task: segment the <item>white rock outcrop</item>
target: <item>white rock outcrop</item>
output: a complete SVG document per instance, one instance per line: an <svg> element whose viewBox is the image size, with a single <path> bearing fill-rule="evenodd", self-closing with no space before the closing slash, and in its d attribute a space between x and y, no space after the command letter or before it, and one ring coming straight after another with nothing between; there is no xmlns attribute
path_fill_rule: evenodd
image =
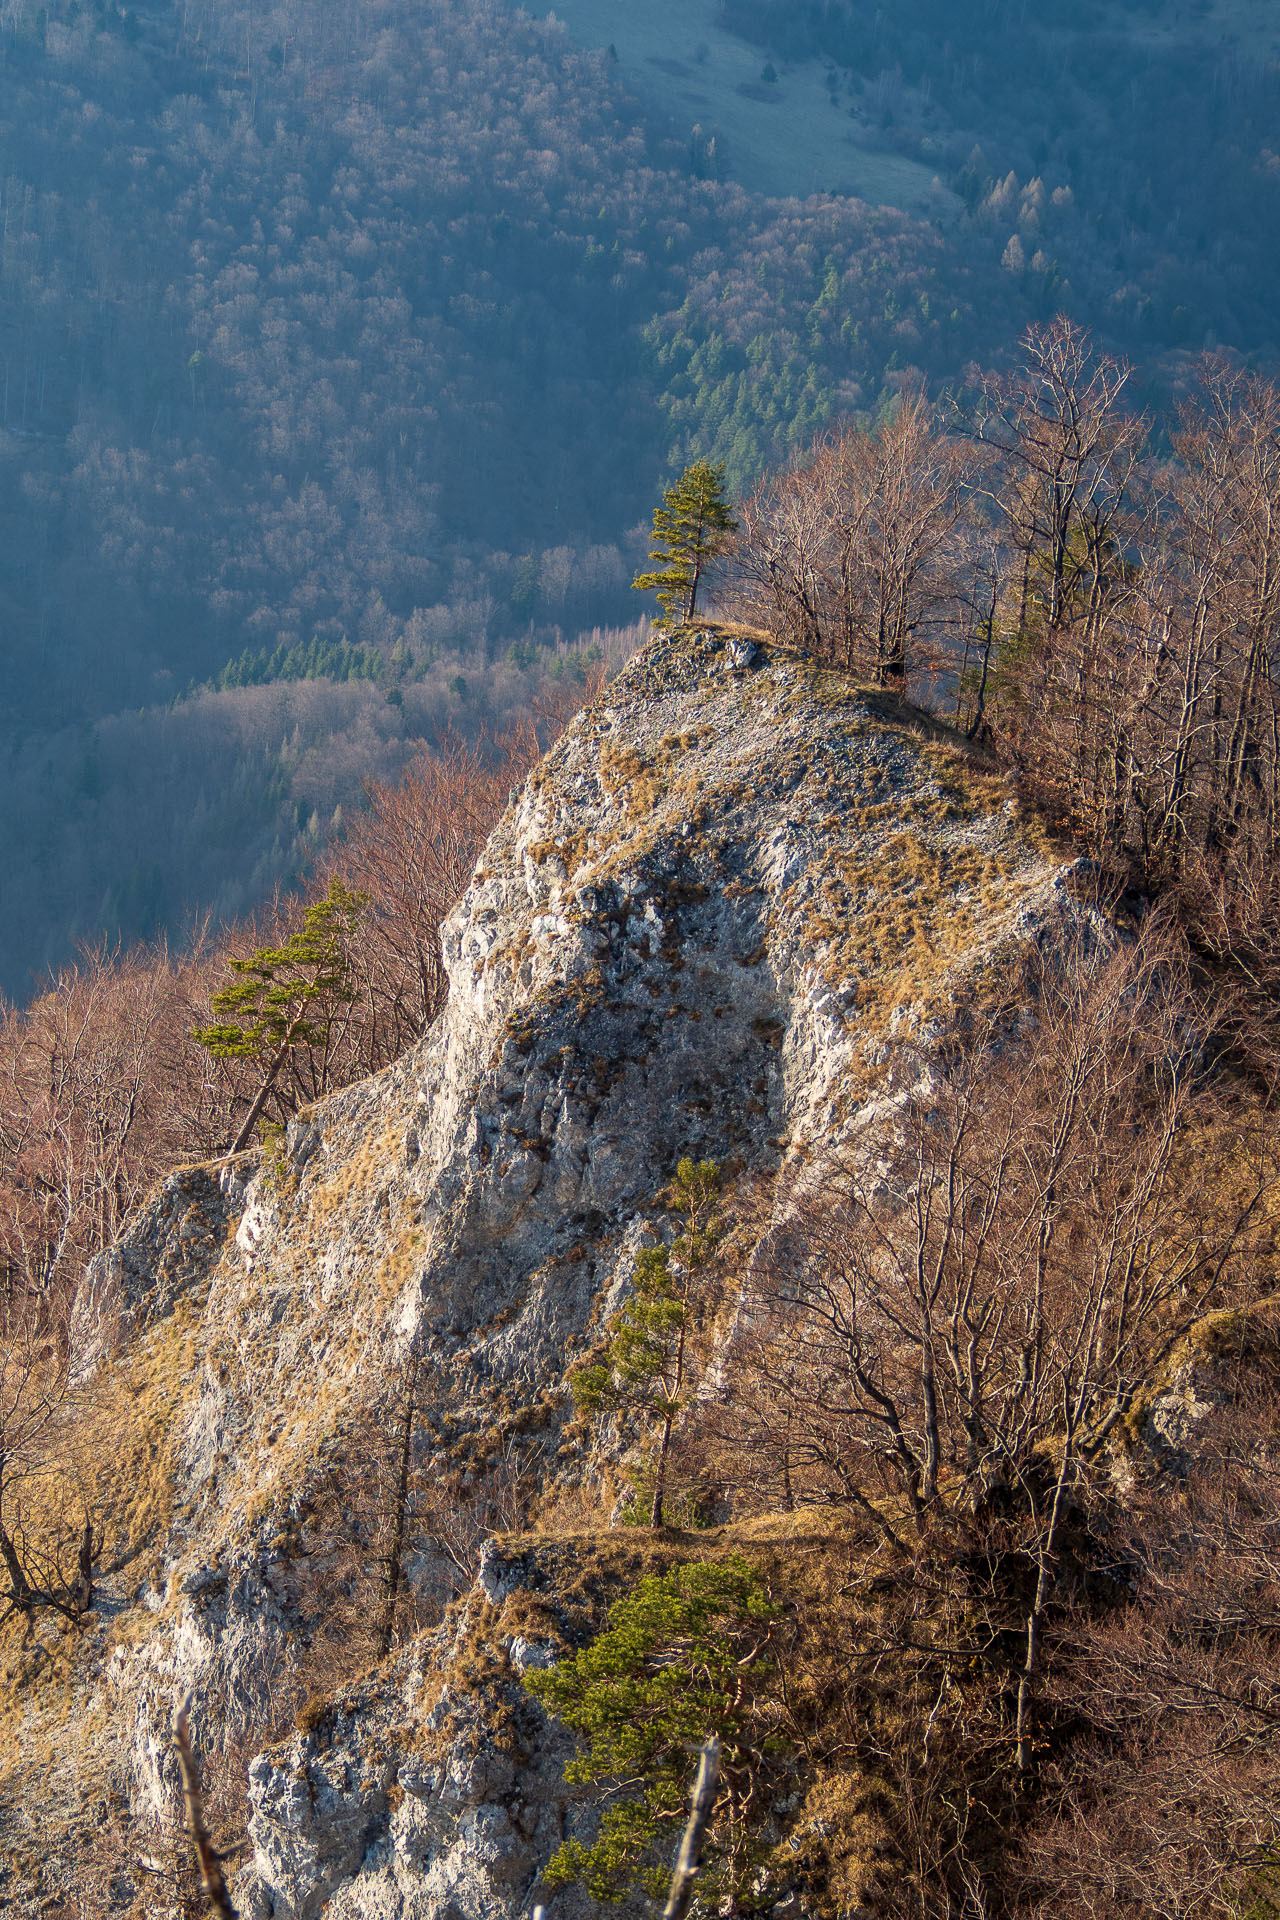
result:
<svg viewBox="0 0 1280 1920"><path fill-rule="evenodd" d="M868 1065L892 1025L1031 942L1056 943L1093 916L1074 896L1072 869L1029 829L983 762L920 715L781 650L707 627L656 640L576 722L516 796L444 933L451 998L434 1032L390 1071L322 1102L291 1125L282 1161L177 1172L86 1278L77 1317L98 1364L136 1383L129 1406L154 1405L154 1455L168 1463L144 1545L103 1587L115 1595L79 1655L71 1695L25 1707L22 1753L55 1738L59 1712L101 1727L58 1789L66 1852L118 1794L136 1821L163 1810L173 1791L166 1733L174 1699L192 1690L195 1738L210 1755L265 1721L311 1630L294 1572L306 1552L307 1488L353 1406L415 1335L430 1368L439 1444L477 1457L505 1430L554 1436L570 1413L564 1378L623 1289L660 1189L683 1151L717 1159L735 1176L767 1173L836 1141L865 1096ZM496 1745L448 1681L459 1641L428 1637L339 1700L319 1725L251 1763L253 1863L237 1896L254 1916L356 1920L516 1920L571 1813L560 1782L561 1740L517 1688L520 1663L541 1658L537 1637L521 1629L494 1684L515 1732ZM20 1757L0 1811L11 1844L0 1902L34 1912L58 1874L61 1841L23 1867L30 1774ZM490 1556L472 1607L495 1609L506 1574Z"/></svg>

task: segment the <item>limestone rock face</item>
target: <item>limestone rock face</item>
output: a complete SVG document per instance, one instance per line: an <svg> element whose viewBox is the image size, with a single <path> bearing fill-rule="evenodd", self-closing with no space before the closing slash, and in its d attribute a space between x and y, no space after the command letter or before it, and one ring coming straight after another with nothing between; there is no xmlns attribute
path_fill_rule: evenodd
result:
<svg viewBox="0 0 1280 1920"><path fill-rule="evenodd" d="M1125 1443L1114 1451L1112 1471L1119 1492L1128 1493L1143 1480L1184 1476L1204 1463L1205 1426L1240 1404L1242 1369L1276 1372L1280 1365L1280 1297L1265 1297L1248 1306L1211 1312L1194 1325L1135 1408L1126 1427Z"/></svg>
<svg viewBox="0 0 1280 1920"><path fill-rule="evenodd" d="M451 997L433 1033L390 1071L322 1102L291 1125L282 1156L174 1175L86 1280L77 1312L103 1379L121 1380L164 1484L134 1503L128 1562L104 1578L99 1622L77 1657L73 1712L99 1730L58 1778L68 1824L100 1818L105 1781L143 1822L170 1803L167 1728L175 1699L191 1690L195 1739L211 1757L261 1722L311 1631L297 1571L307 1557L307 1489L343 1423L415 1333L426 1358L439 1433L483 1462L512 1430L556 1432L571 1413L564 1377L623 1293L660 1191L682 1152L717 1159L732 1180L826 1150L856 1115L878 1047L903 1019L944 1019L948 992L1032 941L1052 945L1085 919L1066 865L1025 825L1007 792L974 755L908 708L764 643L701 627L655 641L569 730L516 796L444 932ZM454 1652L427 1640L384 1668L312 1730L252 1762L253 1862L238 1896L248 1912L290 1920L318 1914L516 1920L566 1821L555 1733L530 1719L499 1749L439 1701ZM9 1868L0 1899L20 1911L57 1865L27 1866L11 1787ZM57 1738L57 1704L25 1709L23 1753ZM504 1656L513 1672L539 1649L514 1629ZM480 1590L473 1605L492 1609L509 1597Z"/></svg>
<svg viewBox="0 0 1280 1920"><path fill-rule="evenodd" d="M495 1558L491 1553L488 1569L450 1634L431 1635L348 1694L320 1726L253 1762L250 1769L255 1870L243 1879L238 1894L250 1920L286 1913L307 1920L320 1912L350 1920L422 1920L449 1913L489 1920L523 1912L541 1867L567 1834L585 1829L562 1777L573 1745L523 1691L519 1674L546 1655L521 1635L502 1632L501 1601L525 1581L546 1582L547 1567L506 1567L497 1610L489 1597ZM499 1656L482 1678L455 1679L480 1615L490 1626L489 1646ZM574 1893L556 1899L556 1914L584 1919L593 1903Z"/></svg>

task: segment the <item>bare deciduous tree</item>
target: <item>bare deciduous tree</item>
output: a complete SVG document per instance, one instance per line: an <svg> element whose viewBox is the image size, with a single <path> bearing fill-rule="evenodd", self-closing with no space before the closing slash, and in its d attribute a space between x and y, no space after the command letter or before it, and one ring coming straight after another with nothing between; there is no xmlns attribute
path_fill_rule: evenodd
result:
<svg viewBox="0 0 1280 1920"><path fill-rule="evenodd" d="M87 950L25 1009L0 1007L0 1290L6 1300L46 1302L54 1333L88 1259L117 1236L129 1212L168 1167L219 1153L257 1103L278 1121L318 1094L384 1066L422 1035L443 1005L447 989L438 935L513 787L599 684L599 677L551 688L516 729L471 747L451 739L416 763L399 787L370 785L370 806L326 864L312 893L318 899L335 879L369 896L345 944L350 993L324 1022L314 1045L293 1047L273 1115L256 1057L213 1059L192 1038L196 1026L205 1026L228 960L247 960L260 947L282 947L302 926L309 901L287 898L215 940L207 926L196 929L186 955L174 960L163 945L124 953L104 944Z"/></svg>
<svg viewBox="0 0 1280 1920"><path fill-rule="evenodd" d="M732 1449L788 1500L842 1501L859 1507L902 1552L904 1527L921 1537L949 1516L1003 1500L1019 1518L1019 1550L1031 1569L1016 1706L1017 1764L1029 1764L1030 1702L1064 1517L1146 1381L1206 1307L1244 1292L1251 1233L1267 1223L1278 1174L1265 1132L1221 1112L1204 1063L1204 1012L1193 1000L1176 942L1157 935L1108 959L1079 950L1031 982L1032 1019L1020 1037L999 1016L980 1021L958 1049L900 1050L874 1112L838 1162L785 1195L753 1258L728 1423Z"/></svg>
<svg viewBox="0 0 1280 1920"><path fill-rule="evenodd" d="M783 631L794 642L890 688L901 688L918 650L926 650L957 627L966 568L961 534L967 518L971 459L963 440L943 433L924 397L914 393L875 432L847 427L821 440L806 461L765 480L742 509L741 530L729 568L729 604Z"/></svg>
<svg viewBox="0 0 1280 1920"><path fill-rule="evenodd" d="M93 1570L100 1542L95 1530L91 1499L68 1438L69 1406L67 1354L31 1303L24 1302L9 1311L0 1327L0 1625L17 1614L30 1632L38 1612L48 1611L76 1624L94 1603Z"/></svg>
<svg viewBox="0 0 1280 1920"><path fill-rule="evenodd" d="M448 737L437 750L419 757L395 785L369 784L369 810L355 821L345 841L331 853L328 870L368 900L352 945L351 962L359 988L353 1009L352 1064L356 1071L370 1071L391 1061L426 1030L443 1006L447 991L439 940L440 926L465 889L479 852L508 798L540 753L538 716L496 741L471 745ZM575 705L584 696L575 688Z"/></svg>
<svg viewBox="0 0 1280 1920"><path fill-rule="evenodd" d="M217 1103L188 1032L206 964L206 948L201 942L180 968L162 950L123 956L105 946L87 951L78 967L66 968L25 1011L8 1010L0 1021L0 1254L9 1296L51 1298L74 1284L89 1254L110 1240L161 1167L199 1150L216 1137Z"/></svg>
<svg viewBox="0 0 1280 1920"><path fill-rule="evenodd" d="M297 1597L314 1624L303 1681L317 1699L440 1618L447 1604L473 1583L483 1542L495 1531L511 1531L526 1523L545 1463L538 1435L512 1435L494 1458L463 1464L466 1446L445 1440L420 1349L414 1343L388 1367L378 1389L354 1415L332 1444L325 1470L315 1489Z"/></svg>
<svg viewBox="0 0 1280 1920"><path fill-rule="evenodd" d="M1024 1863L1043 1910L1119 1919L1154 1913L1166 1920L1202 1920L1248 1910L1266 1916L1280 1908L1280 1833L1276 1796L1280 1773L1280 1325L1274 1306L1226 1321L1217 1330L1219 1353L1201 1352L1200 1367L1216 1381L1185 1436L1191 1466L1176 1461L1130 1490L1110 1529L1109 1550L1125 1576L1122 1597L1107 1610L1076 1608L1059 1635L1053 1691L1059 1710L1092 1729L1092 1738L1072 1749L1070 1772L1058 1771L1027 1837Z"/></svg>

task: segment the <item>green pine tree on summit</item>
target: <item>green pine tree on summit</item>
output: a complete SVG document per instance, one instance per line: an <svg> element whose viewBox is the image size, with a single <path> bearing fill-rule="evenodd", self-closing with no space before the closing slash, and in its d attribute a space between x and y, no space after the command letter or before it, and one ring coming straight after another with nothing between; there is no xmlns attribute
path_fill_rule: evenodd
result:
<svg viewBox="0 0 1280 1920"><path fill-rule="evenodd" d="M665 492L662 505L655 511L650 559L656 563L654 570L637 574L632 586L641 591L655 591L663 611L656 624L661 627L677 626L694 615L700 584L707 565L723 548L729 535L737 530L724 493L724 465L700 460L687 468L679 481Z"/></svg>

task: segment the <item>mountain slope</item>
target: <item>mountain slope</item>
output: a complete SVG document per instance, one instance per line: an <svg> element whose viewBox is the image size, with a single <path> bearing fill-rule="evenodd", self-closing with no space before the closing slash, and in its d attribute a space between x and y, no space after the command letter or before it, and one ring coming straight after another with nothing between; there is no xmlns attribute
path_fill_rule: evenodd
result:
<svg viewBox="0 0 1280 1920"><path fill-rule="evenodd" d="M84 1368L80 1429L97 1448L103 1555L96 1614L81 1642L42 1626L47 1652L8 1649L3 1820L6 1901L27 1912L98 1852L114 1805L134 1844L171 1806L175 1778L165 1730L176 1698L194 1692L193 1731L212 1771L283 1730L314 1681L323 1621L323 1487L352 1452L361 1414L416 1345L425 1384L420 1438L440 1479L471 1494L506 1460L538 1474L543 1501L571 1502L581 1528L607 1523L610 1462L584 1450L564 1387L655 1221L656 1196L684 1151L717 1160L732 1184L822 1155L855 1116L885 1032L927 1010L932 1020L1030 942L1052 946L1095 915L1072 896L1071 876L977 756L921 714L747 634L706 626L655 639L570 729L513 800L445 934L452 995L434 1032L393 1069L300 1115L278 1153L173 1174L117 1247L91 1267L76 1311ZM335 1914L443 1914L464 1885L466 1912L516 1915L559 1830L555 1809L487 1856L475 1836L526 1790L471 1766L485 1742L437 1713L446 1640L427 1638L371 1683L378 1738L344 1706L356 1758L334 1754L334 1712L322 1703L293 1745L252 1766L255 1856L240 1898L259 1914L310 1916L342 1885ZM441 1569L427 1552L414 1566L423 1594L438 1591Z"/></svg>

